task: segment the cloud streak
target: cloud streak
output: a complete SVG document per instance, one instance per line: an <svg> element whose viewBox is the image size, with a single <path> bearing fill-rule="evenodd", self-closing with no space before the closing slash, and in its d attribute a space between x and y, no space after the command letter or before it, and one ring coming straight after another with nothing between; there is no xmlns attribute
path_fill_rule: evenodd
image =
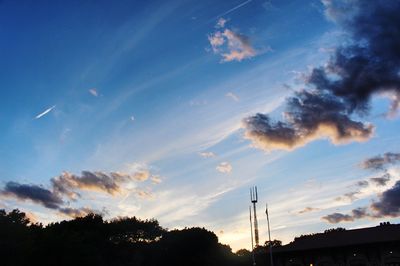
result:
<svg viewBox="0 0 400 266"><path fill-rule="evenodd" d="M360 194L360 191L354 191L346 193L344 195L339 197L335 198L336 201L348 201L352 202L358 199L356 195Z"/></svg>
<svg viewBox="0 0 400 266"><path fill-rule="evenodd" d="M221 14L216 17L217 18L219 18L228 14L235 11L236 10L246 5L251 2L252 2L252 0L248 0L232 8Z"/></svg>
<svg viewBox="0 0 400 266"><path fill-rule="evenodd" d="M60 213L69 217L76 218L85 216L91 213L98 213L100 214L101 212L96 211L89 208L72 208L66 207L68 208L60 208L58 209L59 213Z"/></svg>
<svg viewBox="0 0 400 266"><path fill-rule="evenodd" d="M211 158L216 156L215 153L211 152L200 152L199 155L204 158Z"/></svg>
<svg viewBox="0 0 400 266"><path fill-rule="evenodd" d="M390 181L391 177L392 176L388 173L386 173L379 177L376 177L370 178L370 181L376 185L377 186L384 186Z"/></svg>
<svg viewBox="0 0 400 266"><path fill-rule="evenodd" d="M396 153L388 152L381 155L380 155L366 159L361 163L361 167L365 169L379 170L383 170L386 166L391 165L393 165L400 162L400 153Z"/></svg>
<svg viewBox="0 0 400 266"><path fill-rule="evenodd" d="M298 210L298 214L303 214L316 211L320 210L319 208L307 207L305 207L305 208L299 211Z"/></svg>
<svg viewBox="0 0 400 266"><path fill-rule="evenodd" d="M228 97L232 99L233 101L238 102L239 102L240 99L239 98L237 95L231 92L229 92L225 95Z"/></svg>
<svg viewBox="0 0 400 266"><path fill-rule="evenodd" d="M35 119L38 119L44 116L53 110L56 106L56 105L53 106L47 109L41 113L36 116Z"/></svg>

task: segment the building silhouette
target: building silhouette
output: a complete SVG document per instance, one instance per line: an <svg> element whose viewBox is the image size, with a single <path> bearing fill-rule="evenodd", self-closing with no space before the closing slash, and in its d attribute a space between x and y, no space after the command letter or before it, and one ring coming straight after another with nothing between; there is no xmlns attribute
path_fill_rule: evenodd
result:
<svg viewBox="0 0 400 266"><path fill-rule="evenodd" d="M274 248L274 262L275 266L382 266L400 266L400 224L381 223L379 226L352 230L338 229L327 230L323 233L312 234L299 237L292 242L286 245ZM267 256L269 251L267 250Z"/></svg>

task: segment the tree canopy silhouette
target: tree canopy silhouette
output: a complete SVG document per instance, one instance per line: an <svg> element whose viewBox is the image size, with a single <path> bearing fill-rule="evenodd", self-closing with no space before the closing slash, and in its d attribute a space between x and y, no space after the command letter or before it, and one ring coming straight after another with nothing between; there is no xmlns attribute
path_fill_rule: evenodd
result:
<svg viewBox="0 0 400 266"><path fill-rule="evenodd" d="M229 246L219 243L217 237L214 233L203 228L187 228L180 230L168 230L160 226L156 219L144 220L134 217L120 217L106 222L101 215L91 214L71 220L51 223L46 226L31 222L24 213L17 210L10 211L0 210L0 245L1 265L97 265L101 266L111 265L115 266L134 265L142 266L169 265L192 265L196 266L207 265L244 265L245 260L240 256L232 252Z"/></svg>

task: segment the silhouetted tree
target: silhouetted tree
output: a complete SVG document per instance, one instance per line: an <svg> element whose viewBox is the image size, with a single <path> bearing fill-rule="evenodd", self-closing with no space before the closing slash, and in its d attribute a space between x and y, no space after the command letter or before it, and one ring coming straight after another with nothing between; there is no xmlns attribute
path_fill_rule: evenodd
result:
<svg viewBox="0 0 400 266"><path fill-rule="evenodd" d="M135 217L127 217L114 219L110 221L104 221L101 215L93 214L67 221L52 223L44 227L40 224L32 224L23 212L15 210L8 213L0 209L0 253L2 266L37 265L57 265L61 266L70 265L123 266L128 265L143 266L176 265L211 266L215 265L222 266L227 265L232 266L247 265L247 261L232 252L229 246L220 244L217 237L214 233L203 228L186 228L182 230L175 230L169 231L161 227L157 220L141 220Z"/></svg>
<svg viewBox="0 0 400 266"><path fill-rule="evenodd" d="M239 250L235 252L235 253L237 257L236 259L239 265L252 265L252 252L246 249L239 249Z"/></svg>
<svg viewBox="0 0 400 266"><path fill-rule="evenodd" d="M27 261L25 256L30 254L32 250L30 247L33 246L32 239L28 225L30 222L24 213L16 209L8 213L4 210L0 210L0 255L2 259L1 264L4 265L24 265Z"/></svg>
<svg viewBox="0 0 400 266"><path fill-rule="evenodd" d="M272 248L282 246L282 242L281 240L277 240L275 239L271 241L266 240L264 246L268 248L269 248L270 245L272 245Z"/></svg>
<svg viewBox="0 0 400 266"><path fill-rule="evenodd" d="M337 227L339 228L334 228L328 229L324 231L325 234L335 232L339 232L346 231L346 229L341 227Z"/></svg>

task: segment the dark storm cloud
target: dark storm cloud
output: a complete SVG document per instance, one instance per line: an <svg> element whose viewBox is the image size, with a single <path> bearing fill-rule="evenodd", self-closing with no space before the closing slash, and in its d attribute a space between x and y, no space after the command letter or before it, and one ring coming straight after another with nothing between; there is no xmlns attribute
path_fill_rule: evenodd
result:
<svg viewBox="0 0 400 266"><path fill-rule="evenodd" d="M373 134L373 126L357 121L351 119L346 109L344 102L331 94L318 91L308 91L304 90L296 93L294 97L287 99L287 105L285 114L286 122L272 122L268 116L263 114L258 114L243 120L244 126L246 128L245 137L253 141L256 146L265 150L278 149L293 149L304 145L317 138L326 137L336 144L340 144L355 140L360 141L368 140Z"/></svg>
<svg viewBox="0 0 400 266"><path fill-rule="evenodd" d="M54 188L58 193L67 195L71 198L75 198L77 194L74 189L94 190L103 191L110 194L114 194L119 191L119 187L117 183L112 177L101 172L96 172L82 171L82 174L80 176L65 172L59 176L50 180Z"/></svg>
<svg viewBox="0 0 400 266"><path fill-rule="evenodd" d="M29 200L36 203L40 204L47 208L57 210L61 213L70 217L74 218L84 216L90 213L95 213L94 211L88 208L81 208L77 209L71 208L65 208L61 207L64 203L58 194L46 189L39 186L35 185L20 184L15 182L8 182L4 188L1 192L2 196L10 197L14 198L18 200Z"/></svg>
<svg viewBox="0 0 400 266"><path fill-rule="evenodd" d="M388 91L396 93L400 93L400 78L399 74L400 58L400 19L398 13L400 10L400 1L388 1L384 0L370 1L325 1L324 2L327 14L343 28L351 38L350 45L339 47L334 55L329 62L326 68L320 68L315 70L316 78L313 78L312 82L317 88L327 90L347 100L353 108L362 110L366 108L371 95L377 92ZM339 78L334 80L327 78L331 74L335 74Z"/></svg>
<svg viewBox="0 0 400 266"><path fill-rule="evenodd" d="M104 214L105 211L96 211L86 207L78 208L63 207L65 202L60 198L58 193L49 190L36 185L21 184L14 182L7 182L3 190L0 191L0 195L13 198L24 201L29 200L35 203L37 203L47 208L55 210L62 214L73 218L85 216L90 213Z"/></svg>
<svg viewBox="0 0 400 266"><path fill-rule="evenodd" d="M367 212L366 208L357 208L352 210L351 214L334 213L326 216L322 217L323 220L325 220L330 223L349 222L353 221L356 219L360 219L369 216Z"/></svg>
<svg viewBox="0 0 400 266"><path fill-rule="evenodd" d="M61 198L56 194L51 191L36 185L20 184L16 182L7 182L4 188L0 193L5 196L15 198L21 200L30 200L36 203L38 203L48 208L52 209L56 209L64 203Z"/></svg>
<svg viewBox="0 0 400 266"><path fill-rule="evenodd" d="M0 196L9 198L13 198L22 201L29 200L50 209L56 210L61 214L74 218L84 216L90 213L106 214L107 210L99 211L95 211L85 207L77 208L66 207L66 202L62 200L65 198L75 201L81 197L80 190L91 190L103 192L113 196L124 191L126 183L133 181L144 181L150 178L154 184L161 182L159 176L151 175L148 169L139 169L132 173L113 172L107 173L98 171L94 172L86 171L82 171L81 175L76 175L66 172L64 172L60 175L51 179L51 189L47 189L37 185L24 184L20 184L16 182L7 182L2 190L0 188ZM144 198L145 191L140 195L140 189L136 189L140 197ZM150 192L145 195L150 196Z"/></svg>
<svg viewBox="0 0 400 266"><path fill-rule="evenodd" d="M369 207L370 208L365 207L361 208L353 209L350 214L335 213L322 217L322 219L330 223L348 222L367 217L373 218L396 217L400 217L400 181L397 181L394 186L390 188L385 191L379 196L377 201L373 202Z"/></svg>
<svg viewBox="0 0 400 266"><path fill-rule="evenodd" d="M384 93L394 95L391 109L397 108L400 91L400 24L400 1L332 1L324 0L327 16L334 21L346 32L349 37L345 44L336 48L335 52L325 66L313 69L306 80L308 90L299 92L287 99L287 104L284 122L272 122L267 115L260 114L244 119L245 137L251 140L255 146L266 150L277 149L293 149L304 145L318 138L328 138L335 144L345 143L351 141L363 141L369 139L373 134L373 126L360 121L355 121L354 117L368 114L369 101L372 95L378 93Z"/></svg>
<svg viewBox="0 0 400 266"><path fill-rule="evenodd" d="M396 217L400 216L400 181L397 181L393 187L383 192L378 201L371 204L371 208L374 212L374 216L377 217Z"/></svg>
<svg viewBox="0 0 400 266"><path fill-rule="evenodd" d="M81 195L76 191L77 189L84 190L92 190L104 192L112 195L116 195L122 191L122 184L126 182L133 181L143 181L147 180L150 176L149 170L140 170L132 174L128 174L119 172L104 173L99 171L95 172L86 171L82 171L81 175L76 175L66 172L63 173L59 176L51 179L52 184L55 192L67 196L71 199L76 199Z"/></svg>
<svg viewBox="0 0 400 266"><path fill-rule="evenodd" d="M352 221L354 220L352 216L340 213L334 213L326 216L322 217L322 219L328 221L330 223L337 223L345 221Z"/></svg>
<svg viewBox="0 0 400 266"><path fill-rule="evenodd" d="M380 170L384 170L388 165L392 165L400 162L400 153L396 153L388 152L384 154L382 155L384 156L379 155L365 160L361 163L361 166L365 169Z"/></svg>
<svg viewBox="0 0 400 266"><path fill-rule="evenodd" d="M353 209L351 214L354 219L358 219L362 218L367 217L369 216L367 212L367 210L364 206L363 208L359 208Z"/></svg>
<svg viewBox="0 0 400 266"><path fill-rule="evenodd" d="M380 177L370 178L370 181L376 185L377 186L384 186L390 181L391 177L392 176L388 173L386 173Z"/></svg>

